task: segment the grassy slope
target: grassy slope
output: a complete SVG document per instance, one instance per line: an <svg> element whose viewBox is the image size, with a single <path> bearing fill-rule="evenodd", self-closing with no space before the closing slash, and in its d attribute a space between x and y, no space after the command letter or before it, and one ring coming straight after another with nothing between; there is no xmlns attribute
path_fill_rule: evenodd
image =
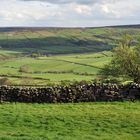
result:
<svg viewBox="0 0 140 140"><path fill-rule="evenodd" d="M14 51L9 51L11 50L7 51L9 50L4 50L0 49L0 61L3 60L14 58L18 56L21 56L21 53Z"/></svg>
<svg viewBox="0 0 140 140"><path fill-rule="evenodd" d="M44 84L50 80L50 82L58 82L62 80L68 80L72 81L75 80L79 81L84 80L90 80L94 79L96 74L103 65L107 63L111 60L111 55L109 52L105 52L105 54L101 53L94 53L97 52L101 52L102 50L106 50L110 49L116 45L116 41L120 38L122 34L127 33L132 35L135 39L140 38L140 30L139 26L130 28L129 26L127 27L120 27L90 28L77 28L73 29L61 28L20 28L8 28L0 29L0 61L0 74L16 75L21 76L27 76L31 78L27 81L26 78L18 78L8 77L15 83L29 83ZM27 57L19 57L20 53L31 53L33 52L37 52L45 54L60 54L56 56L46 57L40 57L39 59L35 59ZM19 73L19 66L28 65L30 73ZM53 73L45 73L43 72L54 71L60 72L59 74ZM44 78L44 80L37 80L38 76L40 78ZM93 74L91 75L81 75L84 73ZM63 53L65 55L59 55ZM19 58L15 58L16 55ZM10 60L4 60L8 58ZM79 75L75 74L79 72ZM63 72L67 72L64 74Z"/></svg>
<svg viewBox="0 0 140 140"><path fill-rule="evenodd" d="M133 103L129 102L125 102L123 103L91 103L69 104L21 104L0 104L0 139L3 140L45 140L77 140L118 140L122 139L127 140L140 140L140 102Z"/></svg>
<svg viewBox="0 0 140 140"><path fill-rule="evenodd" d="M95 77L98 71L102 68L104 64L108 63L111 59L111 52L101 52L99 53L77 54L69 55L61 55L46 57L40 57L36 59L28 57L19 58L2 61L0 63L0 74L5 74L9 75L26 76L34 78L38 77L40 78L44 78L47 80L46 81L36 81L44 84L48 79L52 82L58 82L62 80L71 80L69 81L78 80L78 81L85 80L93 80ZM19 70L21 66L25 66L26 65L27 66L30 73L19 73ZM22 79L11 79L17 83L23 83ZM91 75L81 75L85 73L89 74L93 74ZM56 72L60 72L58 74L54 73Z"/></svg>
<svg viewBox="0 0 140 140"><path fill-rule="evenodd" d="M140 36L140 31L139 27L135 28L124 27L120 28L120 27L115 28L111 27L107 27L105 28L80 28L70 29L64 28L66 29L60 28L47 28L39 29L35 28L21 29L15 29L17 28L8 31L3 29L0 29L0 47L7 50L15 50L21 52L27 52L27 53L36 51L39 52L49 54L57 54L62 53L60 54L73 53L96 52L110 49L115 46L115 41L121 37L119 36L125 33L131 34L134 38L139 38Z"/></svg>

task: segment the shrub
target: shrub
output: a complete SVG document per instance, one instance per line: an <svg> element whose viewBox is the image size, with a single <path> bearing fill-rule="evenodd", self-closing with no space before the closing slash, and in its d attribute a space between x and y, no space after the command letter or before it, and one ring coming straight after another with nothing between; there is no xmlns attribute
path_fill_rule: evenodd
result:
<svg viewBox="0 0 140 140"><path fill-rule="evenodd" d="M12 85L12 82L7 78L1 78L0 81L0 85Z"/></svg>
<svg viewBox="0 0 140 140"><path fill-rule="evenodd" d="M25 65L24 65L19 68L19 72L28 73L30 72L30 70L29 66Z"/></svg>

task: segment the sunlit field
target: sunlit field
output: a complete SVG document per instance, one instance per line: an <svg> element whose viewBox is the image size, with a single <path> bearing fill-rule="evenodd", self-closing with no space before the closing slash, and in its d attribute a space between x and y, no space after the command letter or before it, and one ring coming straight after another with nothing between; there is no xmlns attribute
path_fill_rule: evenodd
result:
<svg viewBox="0 0 140 140"><path fill-rule="evenodd" d="M67 104L22 104L18 103L8 104L0 104L0 139L3 140L47 140L56 140L54 139L61 140L123 140L121 139L128 140L140 140L140 102L131 103L133 102L115 102L113 103L89 103Z"/></svg>
<svg viewBox="0 0 140 140"><path fill-rule="evenodd" d="M80 54L60 55L50 56L48 57L44 56L35 58L29 57L20 57L8 59L0 61L0 75L9 78L15 84L23 84L27 83L27 79L28 80L30 84L44 84L49 82L50 83L59 83L62 81L80 81L85 80L90 81L96 78L97 74L102 67L106 64L110 62L112 58L112 54L108 51L103 51L105 52L93 53ZM9 54L10 56L13 54Z"/></svg>

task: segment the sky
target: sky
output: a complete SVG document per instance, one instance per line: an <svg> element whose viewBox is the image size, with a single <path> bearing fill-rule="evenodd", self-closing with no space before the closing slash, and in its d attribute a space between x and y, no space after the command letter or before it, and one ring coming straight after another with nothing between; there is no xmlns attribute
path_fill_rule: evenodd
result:
<svg viewBox="0 0 140 140"><path fill-rule="evenodd" d="M0 25L1 27L22 26L28 26L43 27L41 26L50 27L95 27L100 26L121 25L136 24L140 24L140 0L0 0Z"/></svg>

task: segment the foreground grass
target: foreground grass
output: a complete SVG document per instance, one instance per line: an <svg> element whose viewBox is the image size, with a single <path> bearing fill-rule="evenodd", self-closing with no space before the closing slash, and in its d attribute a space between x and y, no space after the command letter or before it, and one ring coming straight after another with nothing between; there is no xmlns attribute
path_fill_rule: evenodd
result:
<svg viewBox="0 0 140 140"><path fill-rule="evenodd" d="M104 140L140 140L140 102L133 103L129 102L119 103L91 103L69 104L11 104L0 104L0 139L3 140L45 140Z"/></svg>

